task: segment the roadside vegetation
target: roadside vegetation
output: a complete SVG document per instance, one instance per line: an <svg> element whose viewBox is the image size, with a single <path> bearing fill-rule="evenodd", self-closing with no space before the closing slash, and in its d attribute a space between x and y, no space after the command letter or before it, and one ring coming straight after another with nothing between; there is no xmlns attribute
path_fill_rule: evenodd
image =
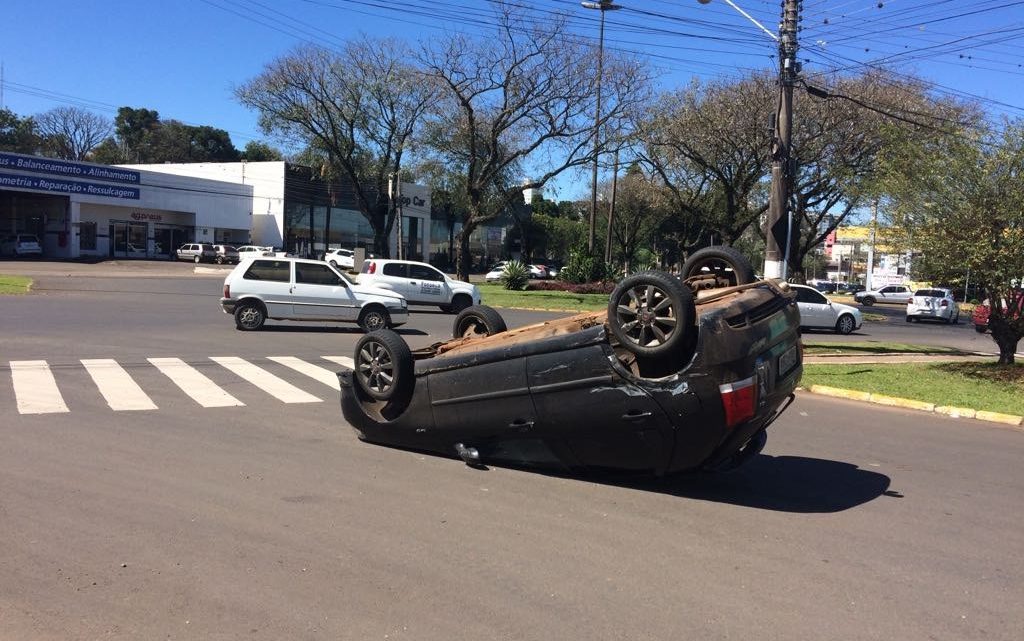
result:
<svg viewBox="0 0 1024 641"><path fill-rule="evenodd" d="M1024 416L1024 364L1002 365L992 362L962 362L877 364L805 364L802 385L807 388L817 384L922 401L944 406L962 407Z"/></svg>
<svg viewBox="0 0 1024 641"><path fill-rule="evenodd" d="M21 276L0 275L0 295L15 294L24 294L29 292L33 281L29 278Z"/></svg>
<svg viewBox="0 0 1024 641"><path fill-rule="evenodd" d="M847 355L851 356L862 355L897 354L965 354L965 352L952 348L939 346L910 344L903 343L870 341L837 343L804 341L805 355Z"/></svg>
<svg viewBox="0 0 1024 641"><path fill-rule="evenodd" d="M483 303L492 307L560 311L569 313L574 312L605 310L608 304L608 295L604 293L590 294L565 291L543 291L531 290L523 291L506 289L502 284L489 284L479 284Z"/></svg>

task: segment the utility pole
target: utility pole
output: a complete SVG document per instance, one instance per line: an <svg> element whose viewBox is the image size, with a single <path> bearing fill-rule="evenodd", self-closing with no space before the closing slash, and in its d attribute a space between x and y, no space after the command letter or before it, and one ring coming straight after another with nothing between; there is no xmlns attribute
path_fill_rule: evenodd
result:
<svg viewBox="0 0 1024 641"><path fill-rule="evenodd" d="M603 72L603 49L605 12L611 10L618 10L622 6L614 4L611 0L600 0L596 2L590 1L584 1L580 4L585 8L600 11L600 25L598 45L596 88L596 106L594 128L593 127L594 147L592 165L592 183L591 204L589 220L588 249L590 255L594 255L596 235L597 188L598 172L598 154L600 147L601 95Z"/></svg>
<svg viewBox="0 0 1024 641"><path fill-rule="evenodd" d="M616 203L617 181L617 175L619 168L619 150L615 150L613 168L613 178L611 194L611 201L609 207L606 233L605 262L610 264L612 260L612 247L613 227Z"/></svg>
<svg viewBox="0 0 1024 641"><path fill-rule="evenodd" d="M801 68L795 56L798 49L797 36L802 0L784 0L778 42L780 68L779 79L780 91L779 110L775 118L775 131L772 152L772 176L769 213L766 225L766 247L764 273L766 278L786 278L788 274L788 264L791 236L789 201L792 180L795 174L796 164L791 155L792 123L793 119L793 90Z"/></svg>

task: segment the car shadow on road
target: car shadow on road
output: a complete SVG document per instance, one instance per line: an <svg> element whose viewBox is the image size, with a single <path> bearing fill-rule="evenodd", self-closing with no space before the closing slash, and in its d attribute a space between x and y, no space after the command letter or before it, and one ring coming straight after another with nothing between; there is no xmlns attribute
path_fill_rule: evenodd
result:
<svg viewBox="0 0 1024 641"><path fill-rule="evenodd" d="M763 454L754 458L740 469L729 473L705 473L675 476L663 479L624 479L596 478L591 480L639 490L662 493L678 497L711 501L768 510L801 513L832 513L847 510L883 496L902 498L901 494L889 490L890 478L882 474L858 468L856 465L845 462L794 456L772 456Z"/></svg>

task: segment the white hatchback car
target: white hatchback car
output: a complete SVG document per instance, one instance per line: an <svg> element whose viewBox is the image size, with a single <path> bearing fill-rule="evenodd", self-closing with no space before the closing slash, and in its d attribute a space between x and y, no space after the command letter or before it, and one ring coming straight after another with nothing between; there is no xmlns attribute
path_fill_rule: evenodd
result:
<svg viewBox="0 0 1024 641"><path fill-rule="evenodd" d="M431 265L414 261L373 258L366 260L357 279L360 284L384 288L402 294L410 304L435 305L447 313L458 313L472 305L479 305L481 301L479 289L471 283L452 279Z"/></svg>
<svg viewBox="0 0 1024 641"><path fill-rule="evenodd" d="M332 321L357 323L366 332L403 325L408 321L407 301L394 291L354 283L339 270L322 261L270 256L258 256L248 260L243 260L225 279L220 303L224 312L234 316L237 328L244 331L259 330L267 320Z"/></svg>
<svg viewBox="0 0 1024 641"><path fill-rule="evenodd" d="M42 254L42 249L37 236L30 234L16 234L5 237L0 243L0 255L21 256L31 256L40 257Z"/></svg>
<svg viewBox="0 0 1024 641"><path fill-rule="evenodd" d="M350 249L339 248L328 250L325 255L324 260L333 266L348 269L354 268L354 251Z"/></svg>
<svg viewBox="0 0 1024 641"><path fill-rule="evenodd" d="M861 312L855 307L830 301L820 292L816 288L794 284L789 286L796 292L798 308L800 312L800 328L817 329L826 329L842 334L848 334L860 328L863 321Z"/></svg>

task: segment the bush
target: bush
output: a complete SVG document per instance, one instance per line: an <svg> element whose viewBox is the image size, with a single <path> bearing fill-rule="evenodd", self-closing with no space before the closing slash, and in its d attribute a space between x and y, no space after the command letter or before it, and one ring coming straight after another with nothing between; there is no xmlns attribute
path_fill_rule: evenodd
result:
<svg viewBox="0 0 1024 641"><path fill-rule="evenodd" d="M529 282L530 276L529 268L523 263L519 261L510 261L506 266L502 277L502 281L506 290L522 291L525 290Z"/></svg>
<svg viewBox="0 0 1024 641"><path fill-rule="evenodd" d="M615 269L601 258L593 256L584 248L577 248L570 251L569 258L564 267L560 270L558 278L564 281L577 284L616 280L618 275Z"/></svg>

